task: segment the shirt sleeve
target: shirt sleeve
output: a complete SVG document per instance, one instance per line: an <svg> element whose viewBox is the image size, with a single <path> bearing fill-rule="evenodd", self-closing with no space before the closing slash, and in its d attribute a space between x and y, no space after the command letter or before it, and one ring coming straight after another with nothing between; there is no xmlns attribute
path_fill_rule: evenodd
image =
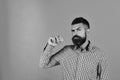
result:
<svg viewBox="0 0 120 80"><path fill-rule="evenodd" d="M44 68L50 68L54 66L56 66L60 64L58 57L59 57L62 52L63 54L63 50L62 49L55 53L53 53L53 48L55 47L48 45L47 46L45 50L44 50L40 57L39 67Z"/></svg>
<svg viewBox="0 0 120 80"><path fill-rule="evenodd" d="M108 80L109 77L108 72L108 62L107 58L105 54L102 54L102 55L99 60L97 67L97 80Z"/></svg>

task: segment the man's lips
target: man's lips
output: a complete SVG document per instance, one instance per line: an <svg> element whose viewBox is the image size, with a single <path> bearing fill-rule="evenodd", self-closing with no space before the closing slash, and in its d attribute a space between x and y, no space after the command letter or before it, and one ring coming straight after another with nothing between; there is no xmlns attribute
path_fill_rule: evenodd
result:
<svg viewBox="0 0 120 80"><path fill-rule="evenodd" d="M78 37L74 37L74 39L80 39Z"/></svg>

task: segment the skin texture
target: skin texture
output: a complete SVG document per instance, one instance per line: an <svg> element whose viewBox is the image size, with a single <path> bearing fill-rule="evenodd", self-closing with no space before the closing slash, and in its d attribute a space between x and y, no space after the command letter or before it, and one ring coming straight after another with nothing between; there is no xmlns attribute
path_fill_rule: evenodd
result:
<svg viewBox="0 0 120 80"><path fill-rule="evenodd" d="M72 25L71 29L72 35L72 36L77 35L83 37L85 37L85 33L86 35L86 40L84 44L80 46L84 48L88 42L88 38L89 30L87 27L88 26L82 23L80 23L78 24Z"/></svg>

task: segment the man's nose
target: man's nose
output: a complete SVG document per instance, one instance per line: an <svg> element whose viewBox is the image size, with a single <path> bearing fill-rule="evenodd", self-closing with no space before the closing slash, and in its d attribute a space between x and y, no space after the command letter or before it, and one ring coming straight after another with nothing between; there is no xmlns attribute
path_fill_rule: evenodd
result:
<svg viewBox="0 0 120 80"><path fill-rule="evenodd" d="M73 34L76 35L78 34L78 31L75 30Z"/></svg>

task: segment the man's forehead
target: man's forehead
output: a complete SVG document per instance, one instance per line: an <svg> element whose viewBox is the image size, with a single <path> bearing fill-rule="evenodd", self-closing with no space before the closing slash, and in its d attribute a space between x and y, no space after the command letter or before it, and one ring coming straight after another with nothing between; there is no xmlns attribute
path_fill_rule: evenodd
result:
<svg viewBox="0 0 120 80"><path fill-rule="evenodd" d="M80 27L83 28L84 25L81 23L77 24L76 24L72 26L72 29L76 29Z"/></svg>

